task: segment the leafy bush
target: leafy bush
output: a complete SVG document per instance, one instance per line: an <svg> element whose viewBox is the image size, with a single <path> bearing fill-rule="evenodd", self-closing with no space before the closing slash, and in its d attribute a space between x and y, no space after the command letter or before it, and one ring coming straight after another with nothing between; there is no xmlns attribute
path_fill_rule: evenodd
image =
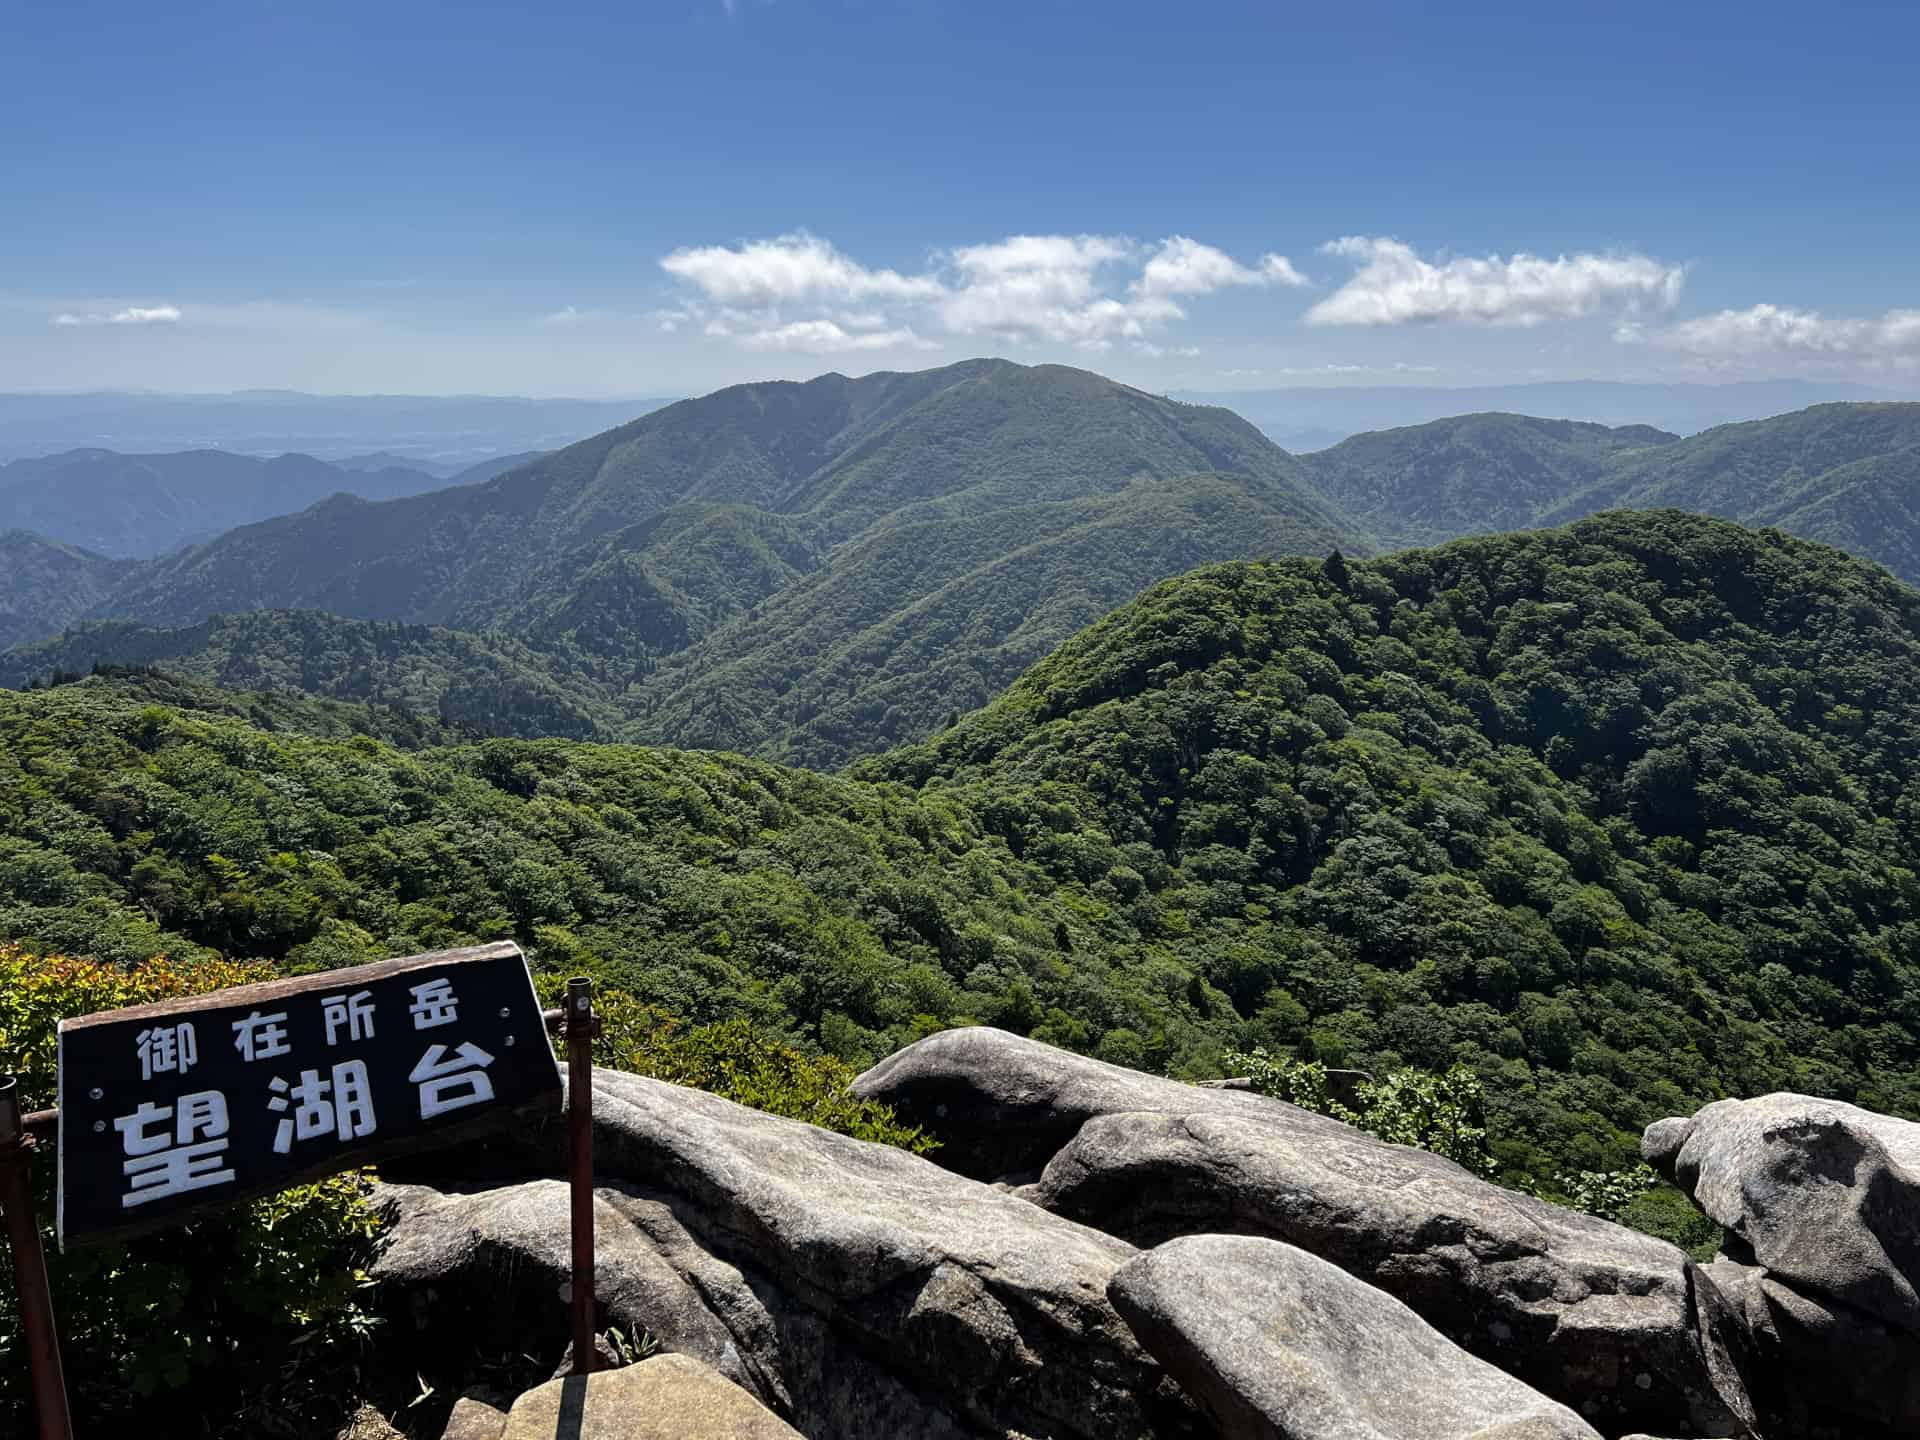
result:
<svg viewBox="0 0 1920 1440"><path fill-rule="evenodd" d="M1563 1172L1557 1177L1558 1185L1572 1207L1606 1220L1619 1222L1633 1201L1659 1184L1658 1175L1648 1166L1643 1164L1628 1170Z"/></svg>
<svg viewBox="0 0 1920 1440"><path fill-rule="evenodd" d="M603 1029L594 1046L594 1059L601 1065L708 1091L744 1105L860 1139L892 1145L920 1155L935 1149L939 1143L922 1129L899 1122L890 1105L853 1096L849 1087L856 1071L833 1056L809 1056L763 1033L749 1020L737 1019L686 1029L676 1019L620 990L596 989L595 1008ZM560 976L539 976L535 986L545 1004L557 1004L566 984Z"/></svg>
<svg viewBox="0 0 1920 1440"><path fill-rule="evenodd" d="M1248 1076L1257 1091L1335 1118L1391 1143L1421 1148L1450 1159L1482 1178L1491 1178L1498 1168L1482 1120L1483 1091L1478 1077L1460 1065L1438 1074L1411 1069L1396 1070L1380 1080L1365 1080L1357 1086L1353 1108L1331 1098L1324 1064L1273 1055L1260 1046L1249 1052L1228 1052L1227 1064Z"/></svg>
<svg viewBox="0 0 1920 1440"><path fill-rule="evenodd" d="M348 1174L288 1190L160 1235L58 1255L50 1232L44 1236L68 1378L80 1434L117 1431L134 1408L156 1433L200 1432L208 1416L232 1435L297 1434L308 1418L332 1415L374 1321L361 1304L368 1281L361 1267L379 1224L365 1201L365 1176ZM218 961L149 960L128 970L0 943L0 1070L18 1074L24 1109L54 1104L55 1025L60 1018L270 979L271 966ZM24 1433L30 1411L25 1355L9 1266L0 1269L0 1431ZM53 1214L54 1166L49 1152L34 1167L37 1212L46 1226Z"/></svg>

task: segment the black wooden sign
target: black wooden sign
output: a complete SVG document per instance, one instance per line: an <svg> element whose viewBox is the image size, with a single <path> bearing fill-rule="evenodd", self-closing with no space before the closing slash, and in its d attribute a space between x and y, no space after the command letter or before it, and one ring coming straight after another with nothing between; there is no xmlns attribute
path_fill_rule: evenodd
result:
<svg viewBox="0 0 1920 1440"><path fill-rule="evenodd" d="M524 958L516 945L498 944L412 957L65 1020L59 1025L58 1235L63 1247L157 1230L244 1199L369 1162L382 1155L495 1127L529 1111L557 1111L561 1080Z"/></svg>

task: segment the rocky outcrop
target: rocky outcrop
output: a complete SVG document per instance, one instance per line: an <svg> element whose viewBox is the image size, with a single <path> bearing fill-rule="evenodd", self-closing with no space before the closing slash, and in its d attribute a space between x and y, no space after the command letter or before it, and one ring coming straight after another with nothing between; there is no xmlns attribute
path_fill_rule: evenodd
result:
<svg viewBox="0 0 1920 1440"><path fill-rule="evenodd" d="M1258 1095L1203 1089L1110 1066L1002 1032L970 1029L938 1034L882 1062L855 1082L858 1093L897 1105L905 1117L932 1130L967 1173L1040 1170L1037 1180L1016 1192L1046 1209L1145 1246L1204 1231L1261 1235L1297 1246L1396 1297L1466 1350L1612 1427L1738 1435L1752 1419L1717 1292L1679 1249L1643 1234L1488 1184L1439 1156L1386 1143L1334 1121Z"/></svg>
<svg viewBox="0 0 1920 1440"><path fill-rule="evenodd" d="M726 1440L801 1440L800 1434L771 1413L743 1389L697 1361L676 1353L656 1356L629 1367L551 1381L519 1397L506 1417L500 1440Z"/></svg>
<svg viewBox="0 0 1920 1440"><path fill-rule="evenodd" d="M1828 1297L1904 1331L1920 1331L1920 1126L1843 1103L1783 1093L1707 1105L1692 1118L1661 1121L1647 1131L1642 1152L1707 1214L1743 1242L1755 1263L1804 1294Z"/></svg>
<svg viewBox="0 0 1920 1440"><path fill-rule="evenodd" d="M1256 1440L1599 1440L1599 1434L1576 1414L1449 1342L1409 1308L1329 1263L1291 1246L1260 1238L1200 1234L1171 1241L1123 1267L1109 1284L1109 1297L1146 1346L1196 1399L1223 1435Z"/></svg>
<svg viewBox="0 0 1920 1440"><path fill-rule="evenodd" d="M1093 1117L1119 1113L1213 1114L1265 1118L1282 1111L1304 1128L1320 1128L1332 1135L1348 1127L1306 1110L1244 1090L1191 1086L1102 1062L987 1026L940 1032L889 1056L855 1079L855 1094L887 1102L908 1120L941 1137L940 1164L977 1179L1033 1178Z"/></svg>
<svg viewBox="0 0 1920 1440"><path fill-rule="evenodd" d="M935 1165L897 1149L863 1143L648 1078L595 1072L597 1283L603 1323L696 1358L748 1391L807 1436L868 1440L898 1437L1188 1435L1198 1419L1106 1301L1106 1281L1138 1252L1118 1238L1069 1222L992 1187L961 1182ZM375 1275L392 1310L502 1317L522 1333L538 1322L564 1332L563 1288L569 1272L566 1188L558 1179L518 1179L530 1167L558 1168L557 1133L466 1158L462 1183L390 1184L382 1192L394 1219Z"/></svg>
<svg viewBox="0 0 1920 1440"><path fill-rule="evenodd" d="M1830 1299L1804 1295L1760 1268L1722 1257L1705 1268L1752 1338L1752 1392L1769 1434L1856 1440L1869 1435L1902 1436L1920 1433L1920 1338Z"/></svg>
<svg viewBox="0 0 1920 1440"><path fill-rule="evenodd" d="M1731 1305L1753 1353L1754 1396L1771 1429L1797 1435L1910 1435L1920 1428L1920 1126L1834 1101L1781 1093L1709 1104L1694 1116L1659 1120L1644 1133L1642 1154L1727 1231L1726 1252L1706 1272Z"/></svg>

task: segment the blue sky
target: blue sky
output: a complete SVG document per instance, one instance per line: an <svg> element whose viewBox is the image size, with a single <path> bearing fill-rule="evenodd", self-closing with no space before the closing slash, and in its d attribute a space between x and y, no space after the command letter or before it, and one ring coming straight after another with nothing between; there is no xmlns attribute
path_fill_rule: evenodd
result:
<svg viewBox="0 0 1920 1440"><path fill-rule="evenodd" d="M997 0L625 0L621 3L13 3L0 71L0 389L301 387L309 390L598 394L684 393L747 378L912 367L983 353L1084 364L1157 389L1391 382L1466 384L1558 378L1734 379L1806 374L1920 390L1920 5L1001 3Z"/></svg>

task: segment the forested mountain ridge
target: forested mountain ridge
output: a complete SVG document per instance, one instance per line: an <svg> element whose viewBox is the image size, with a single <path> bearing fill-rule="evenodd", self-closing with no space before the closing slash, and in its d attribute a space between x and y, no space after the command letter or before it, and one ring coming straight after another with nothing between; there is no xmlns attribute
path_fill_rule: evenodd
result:
<svg viewBox="0 0 1920 1440"><path fill-rule="evenodd" d="M1074 500L1012 506L956 517L919 506L852 542L807 579L775 593L763 606L668 660L631 698L626 737L641 741L739 750L825 769L883 745L929 735L951 714L980 706L1055 645L1155 581L1213 560L1318 550L1323 534L1288 494L1235 475L1195 475L1172 483L1143 479L1121 491Z"/></svg>
<svg viewBox="0 0 1920 1440"><path fill-rule="evenodd" d="M114 959L205 946L312 966L512 934L549 966L586 967L691 1020L750 1014L773 1032L863 1062L939 1025L979 1019L1127 1063L1189 1075L1218 1073L1226 1049L1261 1045L1366 1068L1464 1063L1482 1075L1509 1175L1631 1165L1641 1125L1723 1094L1795 1089L1920 1114L1920 823L1905 782L1920 751L1920 596L1873 567L1778 533L1665 511L1606 515L1559 531L1489 537L1364 562L1299 558L1211 566L1156 586L1036 664L1004 697L928 741L829 777L729 756L617 746L499 740L432 750L264 731L205 703L189 712L105 678L0 698L0 932Z"/></svg>
<svg viewBox="0 0 1920 1440"><path fill-rule="evenodd" d="M1298 457L1322 490L1383 544L1426 543L1497 530L1563 523L1607 509L1672 507L1756 525L1774 525L1880 562L1908 581L1920 581L1920 404L1904 402L1826 404L1762 420L1726 425L1682 439L1645 427L1602 427L1503 415L1463 416L1410 428L1356 436L1331 449Z"/></svg>
<svg viewBox="0 0 1920 1440"><path fill-rule="evenodd" d="M12 639L47 632L78 613L143 618L161 630L100 624L0 662L0 678L22 679L104 663L163 663L223 684L291 683L332 698L390 700L520 736L564 735L737 750L822 768L933 734L951 717L983 705L1055 645L1156 581L1212 561L1370 549L1576 515L1589 505L1662 500L1806 533L1920 575L1920 405L1833 405L1680 439L1659 431L1486 413L1353 438L1329 451L1289 457L1231 413L1162 400L1080 370L983 360L926 372L739 387L669 407L483 482L377 504L342 495L126 572L41 553L39 565L85 571L86 583L21 607ZM289 647L286 665L234 661L238 635ZM205 614L247 614L265 605L278 615L266 628L205 624ZM294 610L389 626L384 631L292 617Z"/></svg>
<svg viewBox="0 0 1920 1440"><path fill-rule="evenodd" d="M1483 413L1448 418L1412 427L1359 434L1331 448L1298 457L1322 492L1387 545L1424 544L1468 534L1529 528L1574 493L1598 482L1620 456L1676 442L1677 436L1646 426L1617 427L1500 413Z"/></svg>
<svg viewBox="0 0 1920 1440"><path fill-rule="evenodd" d="M605 734L738 749L829 766L888 741L926 735L950 713L984 702L1032 660L1148 583L1211 560L1365 545L1292 459L1231 413L1159 399L1080 370L977 360L929 372L742 386L670 407L485 482L376 505L338 494L300 514L268 520L144 567L89 613L162 627L163 632L99 626L13 657L9 675L165 660L199 676L244 679L201 626L207 615L296 610L473 632L459 664L434 640L412 658L388 631L374 647L293 630L303 687L345 699L405 694L422 704L421 678L465 674L493 688L502 667L474 653L528 647ZM587 733L542 705L514 733ZM352 657L353 673L324 674L315 660Z"/></svg>
<svg viewBox="0 0 1920 1440"><path fill-rule="evenodd" d="M1613 513L1562 530L1477 539L1340 566L1297 560L1215 567L1157 587L1038 664L1000 700L928 743L859 764L855 774L904 780L979 810L1016 852L1085 883L1161 953L1175 953L1254 1023L1331 1061L1443 1063L1462 1056L1491 1076L1513 1129L1584 1149L1580 1134L1631 1129L1640 1104L1682 1111L1682 1096L1791 1088L1914 1113L1920 1015L1920 822L1906 784L1920 749L1920 595L1868 565L1776 533L1660 510Z"/></svg>
<svg viewBox="0 0 1920 1440"><path fill-rule="evenodd" d="M1229 412L1178 405L1080 371L983 359L925 372L737 386L665 408L484 482L381 504L332 499L303 514L240 529L153 566L110 604L114 616L170 625L252 608L312 608L356 617L483 627L525 598L519 590L541 564L682 504L742 505L807 520L830 542L851 537L906 506L939 501L957 515L1012 503L1068 499L1117 490L1136 480L1231 468L1298 491L1298 506L1332 534L1339 518L1307 490L1293 460Z"/></svg>
<svg viewBox="0 0 1920 1440"><path fill-rule="evenodd" d="M102 449L85 449L0 465L0 529L19 527L115 557L153 557L251 522L304 509L330 495L344 492L375 500L420 493L447 483L430 473L395 465L349 469L291 452L270 459L206 449L162 454L124 454Z"/></svg>
<svg viewBox="0 0 1920 1440"><path fill-rule="evenodd" d="M598 738L610 732L620 713L594 668L558 652L536 652L508 635L480 636L441 628L349 619L312 611L258 611L210 619L191 626L159 629L124 621L85 621L55 639L0 653L0 684L17 690L57 675L83 674L95 667L147 667L232 692L270 692L393 707L446 722L462 733Z"/></svg>
<svg viewBox="0 0 1920 1440"><path fill-rule="evenodd" d="M106 598L130 571L130 563L19 529L0 530L0 653L19 643L59 631Z"/></svg>
<svg viewBox="0 0 1920 1440"><path fill-rule="evenodd" d="M1615 506L1672 506L1756 524L1773 524L1880 562L1909 582L1920 582L1920 504L1920 403L1827 404L1792 414L1710 430L1661 450L1623 458L1598 485L1574 495L1544 518L1550 524Z"/></svg>

